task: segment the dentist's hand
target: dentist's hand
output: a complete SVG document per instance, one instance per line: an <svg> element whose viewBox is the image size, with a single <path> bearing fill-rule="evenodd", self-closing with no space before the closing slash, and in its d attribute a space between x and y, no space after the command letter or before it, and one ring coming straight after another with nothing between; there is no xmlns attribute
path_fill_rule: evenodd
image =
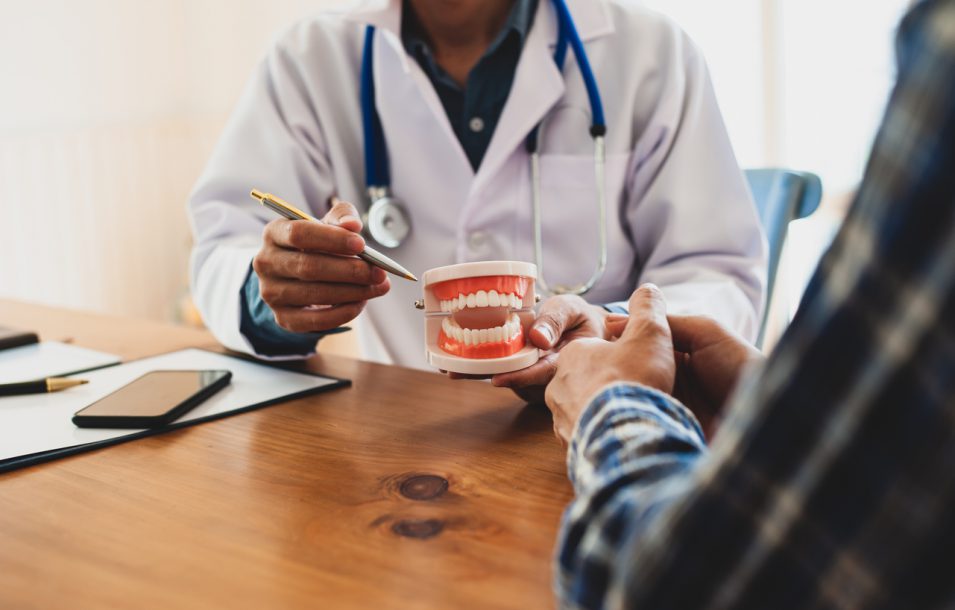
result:
<svg viewBox="0 0 955 610"><path fill-rule="evenodd" d="M537 363L523 370L492 376L492 383L496 386L510 388L523 399L532 403L543 402L545 388L555 374L560 351L572 341L583 338L612 339L620 333L627 320L627 316L607 312L604 308L588 303L578 296L570 295L553 296L542 303L537 318L531 327L528 337L529 342L546 352Z"/></svg>
<svg viewBox="0 0 955 610"><path fill-rule="evenodd" d="M345 324L359 315L368 300L386 294L391 287L386 272L355 257L366 245L360 234L362 224L357 211L350 203L338 201L323 219L324 224L302 220L276 220L269 223L263 232L263 246L253 260L253 268L259 279L262 298L275 314L276 321L281 327L294 332L309 332L329 330Z"/></svg>

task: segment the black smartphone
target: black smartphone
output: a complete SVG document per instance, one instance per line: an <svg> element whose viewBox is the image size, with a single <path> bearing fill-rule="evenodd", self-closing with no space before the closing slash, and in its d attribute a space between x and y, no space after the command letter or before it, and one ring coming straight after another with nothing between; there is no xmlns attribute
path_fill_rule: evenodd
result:
<svg viewBox="0 0 955 610"><path fill-rule="evenodd" d="M114 428L149 428L169 424L229 384L232 372L225 370L162 370L147 373L112 393L75 413L72 420L77 427Z"/></svg>

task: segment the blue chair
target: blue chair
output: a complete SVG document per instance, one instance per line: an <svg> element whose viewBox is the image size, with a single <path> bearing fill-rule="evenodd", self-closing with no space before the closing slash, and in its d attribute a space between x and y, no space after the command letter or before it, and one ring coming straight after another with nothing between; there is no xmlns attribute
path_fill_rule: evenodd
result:
<svg viewBox="0 0 955 610"><path fill-rule="evenodd" d="M770 299L773 293L778 266L790 221L808 217L818 208L822 197L822 184L820 178L814 174L785 169L753 169L744 171L754 198L759 216L767 236L769 251L768 281L767 288ZM770 304L767 298L766 309L763 314L756 346L762 346Z"/></svg>

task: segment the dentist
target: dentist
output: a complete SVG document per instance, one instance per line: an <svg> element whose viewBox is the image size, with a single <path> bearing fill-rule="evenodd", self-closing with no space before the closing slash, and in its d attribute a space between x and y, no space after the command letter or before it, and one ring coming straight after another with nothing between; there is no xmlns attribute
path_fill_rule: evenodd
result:
<svg viewBox="0 0 955 610"><path fill-rule="evenodd" d="M586 296L558 295L543 302L530 339L544 349L556 349L577 336L604 336L613 311L625 313L626 301L637 285L653 281L665 293L671 312L707 315L752 340L764 302L765 243L745 181L730 146L704 62L694 44L673 23L629 0L379 0L342 13L325 13L299 23L279 38L258 66L188 203L195 240L191 269L193 296L209 328L226 347L268 358L308 357L322 336L357 318L364 358L425 368L422 315L411 306L421 289L350 256L364 248L362 232L371 183L363 158L371 150L362 127L368 100L380 126L379 149L372 155L386 159L389 191L402 200L410 232L392 250L369 238L369 243L417 273L436 266L480 260L535 260L534 202L539 202L542 258L549 286L578 285L591 276L606 245L606 267ZM250 187L272 191L324 219L327 225L276 219L248 197ZM528 370L500 377L494 381L522 390L544 386L554 371L556 352ZM606 206L605 239L600 240L598 183L595 183L595 133L607 148L603 172L596 173ZM536 183L531 174L529 135L538 133L539 171ZM362 103L363 59L366 59L374 92Z"/></svg>

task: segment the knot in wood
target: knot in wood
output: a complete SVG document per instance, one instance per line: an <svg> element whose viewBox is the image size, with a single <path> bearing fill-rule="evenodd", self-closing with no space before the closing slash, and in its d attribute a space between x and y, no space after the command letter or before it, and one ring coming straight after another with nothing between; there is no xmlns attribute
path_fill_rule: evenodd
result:
<svg viewBox="0 0 955 610"><path fill-rule="evenodd" d="M437 475L425 474L423 475L413 475L401 482L399 490L402 496L412 500L423 501L435 499L445 493L450 485L445 478Z"/></svg>
<svg viewBox="0 0 955 610"><path fill-rule="evenodd" d="M396 534L403 537L419 539L428 539L438 535L443 531L445 525L443 521L436 519L427 519L425 520L404 520L394 523L391 529Z"/></svg>

